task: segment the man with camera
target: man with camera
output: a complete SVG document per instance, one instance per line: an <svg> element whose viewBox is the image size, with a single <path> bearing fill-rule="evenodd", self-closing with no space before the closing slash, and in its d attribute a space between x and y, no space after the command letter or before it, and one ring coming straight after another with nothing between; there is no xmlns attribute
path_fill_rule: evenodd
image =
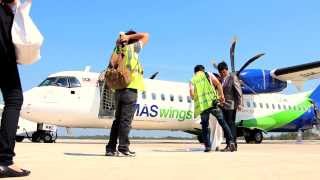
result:
<svg viewBox="0 0 320 180"><path fill-rule="evenodd" d="M205 69L203 65L197 65L194 69L194 75L191 80L189 84L190 90L190 95L194 101L195 119L199 114L201 117L202 135L204 142L205 148L204 152L211 152L211 146L209 124L209 117L211 113L217 120L221 126L227 137L227 138L232 139L227 143L231 151L235 151L235 145L233 141L232 142L233 137L230 129L223 117L222 111L219 106L225 102L222 86L218 80L213 74L205 72ZM217 93L214 87L216 87L218 91L219 95Z"/></svg>

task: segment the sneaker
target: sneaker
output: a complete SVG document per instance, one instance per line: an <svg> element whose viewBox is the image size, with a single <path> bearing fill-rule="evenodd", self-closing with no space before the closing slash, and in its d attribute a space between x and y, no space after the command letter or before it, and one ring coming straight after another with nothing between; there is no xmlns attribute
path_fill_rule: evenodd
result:
<svg viewBox="0 0 320 180"><path fill-rule="evenodd" d="M106 151L105 156L116 156L118 154L116 152L112 151Z"/></svg>
<svg viewBox="0 0 320 180"><path fill-rule="evenodd" d="M132 151L128 150L129 151L119 150L118 149L119 155L119 156L123 155L121 156L126 156L135 157L136 155L136 153Z"/></svg>

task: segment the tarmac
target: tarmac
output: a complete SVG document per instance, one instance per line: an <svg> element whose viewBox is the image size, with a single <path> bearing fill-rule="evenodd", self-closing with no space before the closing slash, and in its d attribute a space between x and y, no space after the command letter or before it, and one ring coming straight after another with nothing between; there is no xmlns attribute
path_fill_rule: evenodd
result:
<svg viewBox="0 0 320 180"><path fill-rule="evenodd" d="M248 144L240 143L238 152L216 152L204 153L203 148L197 141L183 140L136 140L131 142L131 148L137 153L137 157L108 157L104 156L105 150L105 141L99 140L59 140L53 144L40 144L30 143L25 140L25 142L16 144L16 156L15 160L17 164L32 171L30 176L16 179L35 180L103 180L172 180L255 180L282 180L286 179L291 180L320 179L319 167L320 159L320 141L305 141L299 145L293 141L266 141L262 144Z"/></svg>

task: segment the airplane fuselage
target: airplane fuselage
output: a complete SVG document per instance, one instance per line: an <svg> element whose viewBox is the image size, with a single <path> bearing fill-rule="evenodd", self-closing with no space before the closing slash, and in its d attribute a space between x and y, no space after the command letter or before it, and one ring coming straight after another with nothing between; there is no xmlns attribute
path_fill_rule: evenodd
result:
<svg viewBox="0 0 320 180"><path fill-rule="evenodd" d="M103 98L104 93L98 82L99 73L81 72L75 72L71 71L59 73L49 76L48 82L44 82L39 86L25 92L25 99L23 108L21 114L23 118L38 122L73 128L110 128L114 119L112 115L106 116L101 114L101 109L105 102ZM189 85L185 83L145 79L146 91L138 94L137 108L132 126L135 129L158 130L179 130L183 131L196 129L200 129L200 118L193 115L194 109L193 102L189 96ZM314 118L315 114L312 105L308 100L309 93L302 93L291 95L285 95L278 93L267 93L269 94L248 95L244 95L244 108L237 113L237 119L238 125L245 128L254 129L258 128L264 131L295 131L298 129L309 129L314 123ZM71 85L74 77L79 81L78 85ZM50 77L56 84L49 84ZM64 85L64 81L68 82L68 86Z"/></svg>

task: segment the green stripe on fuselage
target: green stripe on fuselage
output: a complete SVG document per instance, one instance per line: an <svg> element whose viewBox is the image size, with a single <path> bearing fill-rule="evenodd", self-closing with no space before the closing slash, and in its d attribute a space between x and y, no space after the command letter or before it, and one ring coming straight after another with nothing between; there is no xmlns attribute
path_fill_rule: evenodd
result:
<svg viewBox="0 0 320 180"><path fill-rule="evenodd" d="M292 122L304 114L307 111L298 110L294 110L292 107L291 110L286 110L281 112L275 113L275 114L259 118L250 119L246 120L243 121L242 126L248 128L257 128L262 130L269 131L273 129L280 128ZM306 107L309 109L311 106L311 104L307 98L306 100L296 106L299 107Z"/></svg>

